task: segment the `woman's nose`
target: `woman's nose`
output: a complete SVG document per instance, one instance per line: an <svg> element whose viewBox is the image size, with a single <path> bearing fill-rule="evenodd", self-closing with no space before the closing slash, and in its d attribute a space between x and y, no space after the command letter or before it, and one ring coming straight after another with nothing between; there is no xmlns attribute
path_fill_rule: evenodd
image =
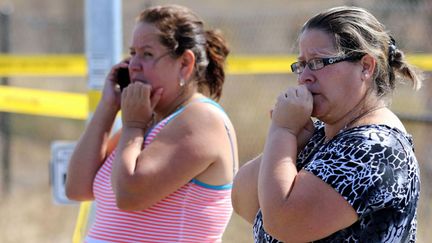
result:
<svg viewBox="0 0 432 243"><path fill-rule="evenodd" d="M143 70L142 69L142 68L138 61L135 57L132 56L129 62L129 68L131 71L135 71L135 72Z"/></svg>
<svg viewBox="0 0 432 243"><path fill-rule="evenodd" d="M307 65L306 66L300 74L298 74L298 83L301 84L305 84L311 82L313 82L314 78L310 69Z"/></svg>

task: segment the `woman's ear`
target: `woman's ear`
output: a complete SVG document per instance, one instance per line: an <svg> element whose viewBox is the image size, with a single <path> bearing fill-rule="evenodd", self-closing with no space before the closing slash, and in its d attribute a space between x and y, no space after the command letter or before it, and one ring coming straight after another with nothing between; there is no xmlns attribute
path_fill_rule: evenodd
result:
<svg viewBox="0 0 432 243"><path fill-rule="evenodd" d="M190 50L186 50L182 55L180 58L181 63L179 64L181 65L180 70L181 77L186 80L189 80L191 77L193 73L195 64L195 57L194 53Z"/></svg>
<svg viewBox="0 0 432 243"><path fill-rule="evenodd" d="M366 79L365 80L369 79L373 75L376 65L376 61L371 55L367 54L365 54L361 59L360 61L362 66L362 78Z"/></svg>

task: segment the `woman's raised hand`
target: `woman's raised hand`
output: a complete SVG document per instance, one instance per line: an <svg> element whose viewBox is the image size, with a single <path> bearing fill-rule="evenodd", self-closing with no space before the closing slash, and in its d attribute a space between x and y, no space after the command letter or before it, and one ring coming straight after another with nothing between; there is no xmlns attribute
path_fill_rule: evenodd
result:
<svg viewBox="0 0 432 243"><path fill-rule="evenodd" d="M128 60L126 59L121 62L113 66L110 71L105 81L102 93L101 102L102 102L111 106L115 107L117 110L120 109L121 90L118 87L117 81L118 82L117 78L118 72L120 68L127 68L128 66Z"/></svg>
<svg viewBox="0 0 432 243"><path fill-rule="evenodd" d="M124 126L129 127L143 128L144 130L148 125L152 118L155 107L159 101L162 95L162 88L158 88L153 93L151 85L140 82L133 82L123 90L121 98L121 103L122 121Z"/></svg>
<svg viewBox="0 0 432 243"><path fill-rule="evenodd" d="M297 136L310 121L313 105L313 99L312 95L306 87L305 85L301 85L289 88L283 92L278 96L277 101L273 109L272 114L272 120L274 125L288 129L291 133Z"/></svg>

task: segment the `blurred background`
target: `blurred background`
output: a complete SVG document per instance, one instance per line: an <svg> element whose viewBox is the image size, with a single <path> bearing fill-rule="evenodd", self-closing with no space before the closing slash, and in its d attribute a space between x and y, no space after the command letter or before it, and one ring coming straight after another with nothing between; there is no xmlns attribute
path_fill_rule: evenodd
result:
<svg viewBox="0 0 432 243"><path fill-rule="evenodd" d="M367 8L386 26L396 39L398 45L407 55L420 57L425 66L431 66L432 60L423 55L432 55L432 1L428 0L329 0L325 1L313 0L271 0L267 1L255 0L242 1L236 0L200 1L196 0L174 1L163 1L129 0L122 3L122 18L124 53L127 52L135 17L147 6L170 3L185 5L195 11L205 20L208 27L222 30L231 48L231 56L280 56L296 54L296 40L299 28L310 17L317 12L330 7L341 5L354 5ZM71 119L0 112L0 121L8 123L8 132L1 135L0 140L1 144L9 143L7 152L2 145L0 160L8 157L9 163L2 162L0 192L0 243L25 242L71 242L79 209L78 205L62 205L54 203L50 184L49 167L51 142L58 140L76 141L85 126L85 119ZM10 17L9 29L2 26L0 40L4 43L6 34L10 40L8 46L1 50L14 55L57 55L70 54L83 55L85 50L84 23L84 1L74 0L0 0L0 11ZM230 116L237 130L241 165L262 151L269 120L268 115L278 93L283 89L296 83L296 76L289 73L266 73L242 74L228 73L221 102ZM432 86L430 72L422 89L416 93L407 85L400 85L394 95L392 109L400 115L409 132L413 135L422 176L421 200L418 212L418 242L431 242L432 232L428 229L432 223L432 160L431 140L432 116ZM86 93L88 88L86 75L69 77L60 75L52 77L15 75L0 78L11 86L78 93ZM223 242L252 242L252 227L234 214L224 235Z"/></svg>

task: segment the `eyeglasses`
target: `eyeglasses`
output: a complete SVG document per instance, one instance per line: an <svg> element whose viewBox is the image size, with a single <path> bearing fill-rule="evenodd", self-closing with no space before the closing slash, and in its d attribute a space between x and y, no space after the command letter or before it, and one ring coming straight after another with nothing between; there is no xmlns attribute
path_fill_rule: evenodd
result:
<svg viewBox="0 0 432 243"><path fill-rule="evenodd" d="M292 64L291 65L291 69L293 73L300 74L304 71L306 65L308 66L310 70L319 70L325 67L325 66L334 64L339 62L346 61L353 61L361 59L362 56L354 55L349 56L332 57L326 58L316 58L312 59L307 62L305 61L299 61Z"/></svg>

